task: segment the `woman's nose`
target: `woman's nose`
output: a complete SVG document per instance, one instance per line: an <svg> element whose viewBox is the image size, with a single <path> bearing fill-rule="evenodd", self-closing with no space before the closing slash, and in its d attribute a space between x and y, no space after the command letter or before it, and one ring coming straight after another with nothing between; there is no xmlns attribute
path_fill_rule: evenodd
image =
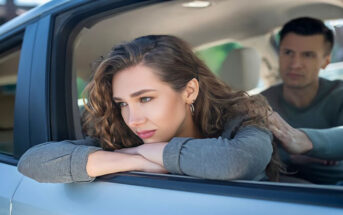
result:
<svg viewBox="0 0 343 215"><path fill-rule="evenodd" d="M129 107L128 120L128 126L131 127L135 127L140 125L145 122L145 118L143 113L142 110L139 109L139 107L131 107L130 109Z"/></svg>

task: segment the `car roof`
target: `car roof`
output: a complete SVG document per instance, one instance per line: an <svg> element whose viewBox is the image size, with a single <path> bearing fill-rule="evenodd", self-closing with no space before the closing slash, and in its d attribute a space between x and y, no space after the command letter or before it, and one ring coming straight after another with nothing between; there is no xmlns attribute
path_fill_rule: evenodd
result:
<svg viewBox="0 0 343 215"><path fill-rule="evenodd" d="M40 17L44 16L48 14L58 13L60 11L74 6L79 5L85 2L89 2L86 0L53 0L41 5L34 8L28 11L21 15L16 17L0 26L0 35L3 35L8 33L23 26Z"/></svg>
<svg viewBox="0 0 343 215"><path fill-rule="evenodd" d="M306 15L322 19L327 19L340 18L343 10L343 0L259 0L258 3L253 3L249 0L230 0L226 1L220 0L211 0L211 7L198 9L194 8L186 8L181 6L184 1L169 1L162 3L140 8L132 13L131 20L144 20L151 25L147 26L153 32L170 32L172 28L176 35L180 36L190 42L194 47L205 43L208 37L212 40L221 40L223 36L233 38L242 38L267 32L278 26L280 26L290 19L306 14ZM0 26L0 35L3 35L40 17L50 14L55 14L91 1L88 0L54 0L35 8L19 16ZM125 20L131 24L131 29L142 29L141 21L136 24L125 18ZM155 21L160 25L153 25ZM198 37L193 37L195 33ZM161 21L165 22L162 26ZM245 30L250 27L249 31ZM130 11L126 14L130 15ZM117 39L122 40L122 38Z"/></svg>

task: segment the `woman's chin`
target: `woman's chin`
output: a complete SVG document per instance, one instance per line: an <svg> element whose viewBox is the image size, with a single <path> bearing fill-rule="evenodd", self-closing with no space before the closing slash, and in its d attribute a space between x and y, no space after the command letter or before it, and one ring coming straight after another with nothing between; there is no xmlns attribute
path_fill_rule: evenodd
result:
<svg viewBox="0 0 343 215"><path fill-rule="evenodd" d="M146 144L151 143L155 143L168 142L171 140L166 138L162 139L158 139L150 138L148 139L143 139L143 142Z"/></svg>

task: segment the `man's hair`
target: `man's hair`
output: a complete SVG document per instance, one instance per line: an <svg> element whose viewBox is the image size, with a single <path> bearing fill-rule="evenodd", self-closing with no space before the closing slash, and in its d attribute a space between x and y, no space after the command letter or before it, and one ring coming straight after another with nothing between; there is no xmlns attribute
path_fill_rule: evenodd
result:
<svg viewBox="0 0 343 215"><path fill-rule="evenodd" d="M280 32L280 44L287 34L292 33L293 33L304 36L321 35L323 35L325 43L327 44L327 50L326 54L330 54L331 51L333 47L334 41L334 35L333 33L321 20L309 17L302 17L291 20L284 25Z"/></svg>

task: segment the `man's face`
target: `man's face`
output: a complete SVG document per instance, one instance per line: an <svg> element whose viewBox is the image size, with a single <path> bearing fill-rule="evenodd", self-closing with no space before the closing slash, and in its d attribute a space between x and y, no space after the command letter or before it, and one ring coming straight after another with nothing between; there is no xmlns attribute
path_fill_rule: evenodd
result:
<svg viewBox="0 0 343 215"><path fill-rule="evenodd" d="M285 87L292 88L305 88L311 86L318 83L318 77L320 69L324 69L330 62L330 54L327 54L327 46L324 39L324 36L319 34L318 35L304 36L293 33L290 33L285 36L280 45L279 61L280 67L280 74L283 81Z"/></svg>

